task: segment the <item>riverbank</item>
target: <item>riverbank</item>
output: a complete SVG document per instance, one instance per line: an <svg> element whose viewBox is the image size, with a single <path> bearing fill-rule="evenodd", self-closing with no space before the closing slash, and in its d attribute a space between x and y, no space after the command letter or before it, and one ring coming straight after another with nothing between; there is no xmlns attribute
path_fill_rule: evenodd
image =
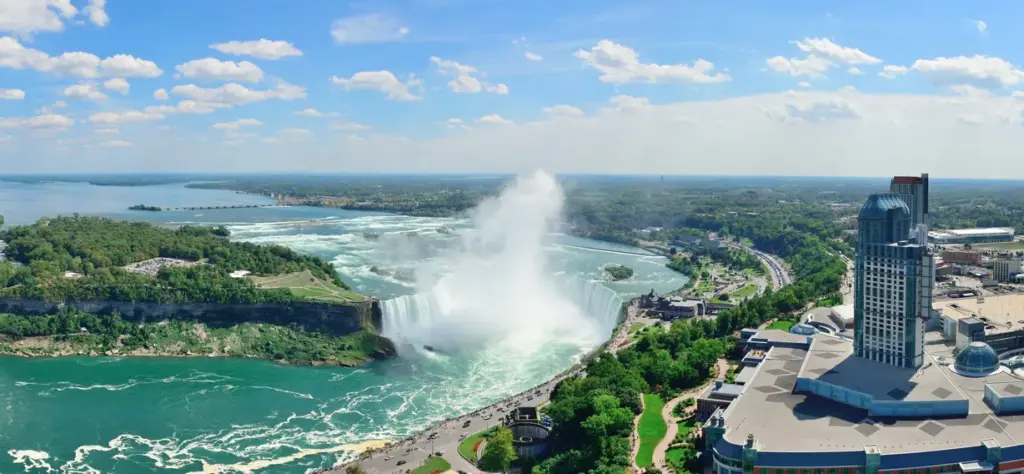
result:
<svg viewBox="0 0 1024 474"><path fill-rule="evenodd" d="M356 458L319 473L343 473L347 466L358 464L368 473L402 472L417 467L430 456L439 451L454 469L475 472L479 470L457 454L461 433L477 433L500 423L507 412L521 406L530 407L539 407L547 404L556 386L565 379L583 374L587 362L606 351L613 353L626 346L630 326L637 321L640 301L638 297L630 300L624 307L624 318L607 341L583 356L578 363L540 384L470 413L446 419L401 440L389 443L382 447L363 451ZM430 434L437 432L437 436L430 440ZM399 460L405 461L401 467L396 464Z"/></svg>
<svg viewBox="0 0 1024 474"><path fill-rule="evenodd" d="M226 357L268 360L287 365L303 365L355 367L371 361L392 357L395 352L390 341L366 331L335 337L296 330L292 328L259 323L245 323L225 328L215 328L193 321L165 321L142 324L136 334L114 336L89 332L17 338L0 333L0 355L27 357L103 356L130 357ZM0 322L7 326L15 326L10 320L18 316L0 314Z"/></svg>

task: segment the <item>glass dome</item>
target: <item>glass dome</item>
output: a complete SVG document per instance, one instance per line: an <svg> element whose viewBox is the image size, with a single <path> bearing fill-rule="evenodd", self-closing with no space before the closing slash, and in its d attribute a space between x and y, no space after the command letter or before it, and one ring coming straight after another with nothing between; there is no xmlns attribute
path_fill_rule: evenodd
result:
<svg viewBox="0 0 1024 474"><path fill-rule="evenodd" d="M987 344L983 342L977 341L971 343L963 348L956 357L955 368L957 372L967 375L986 375L995 371L999 366L999 360L995 351Z"/></svg>

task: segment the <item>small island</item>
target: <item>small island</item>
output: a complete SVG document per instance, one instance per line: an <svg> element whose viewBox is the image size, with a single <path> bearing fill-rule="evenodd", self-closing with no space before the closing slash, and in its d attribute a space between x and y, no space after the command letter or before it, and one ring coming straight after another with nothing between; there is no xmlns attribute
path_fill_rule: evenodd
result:
<svg viewBox="0 0 1024 474"><path fill-rule="evenodd" d="M352 366L395 354L390 342L378 335L381 315L378 302L351 291L326 260L297 253L285 247L230 242L227 228L192 226L171 229L140 222L120 222L102 218L77 216L42 219L33 225L13 227L0 232L7 260L0 260L0 354L31 356L96 355L240 357L269 359L279 363Z"/></svg>
<svg viewBox="0 0 1024 474"><path fill-rule="evenodd" d="M631 268L623 265L610 264L604 268L606 272L610 275L613 281L619 281L627 279L632 277L635 271Z"/></svg>
<svg viewBox="0 0 1024 474"><path fill-rule="evenodd" d="M129 207L128 210L141 211L158 212L162 211L162 207L144 205L142 204L138 204Z"/></svg>

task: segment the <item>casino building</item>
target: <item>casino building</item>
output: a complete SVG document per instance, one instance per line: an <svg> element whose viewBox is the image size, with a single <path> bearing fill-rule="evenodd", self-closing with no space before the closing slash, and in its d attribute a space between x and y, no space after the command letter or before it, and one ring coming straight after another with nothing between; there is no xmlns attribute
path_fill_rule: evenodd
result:
<svg viewBox="0 0 1024 474"><path fill-rule="evenodd" d="M1024 473L1024 357L1003 357L986 342L985 321L965 315L944 323L931 312L930 253L924 225L911 218L910 209L897 194L873 195L860 211L853 331L807 331L807 324L797 333L774 330L744 331L742 341L756 357L743 358L750 372L731 400L720 399L703 423L704 458L713 474L867 474ZM1007 345L999 348L1002 355L1021 353Z"/></svg>

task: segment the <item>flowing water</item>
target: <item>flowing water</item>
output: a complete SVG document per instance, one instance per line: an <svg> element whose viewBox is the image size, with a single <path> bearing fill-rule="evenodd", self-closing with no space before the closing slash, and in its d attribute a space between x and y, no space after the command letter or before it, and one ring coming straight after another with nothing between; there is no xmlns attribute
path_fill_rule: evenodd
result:
<svg viewBox="0 0 1024 474"><path fill-rule="evenodd" d="M547 209L536 219L507 210L535 208L542 195L527 191L523 203L507 203L471 219L420 218L332 209L290 207L155 213L121 211L130 204L179 205L262 203L262 198L221 191L197 191L174 185L139 188L113 188L63 184L15 185L0 182L0 211L12 224L30 222L43 215L78 212L176 225L186 223L227 224L236 240L279 244L329 260L355 290L381 298L385 314L384 332L399 342L402 356L355 369L287 367L259 361L220 359L116 358L0 359L0 472L110 473L219 472L301 473L332 465L374 440L402 438L442 419L470 411L537 384L570 366L574 357L608 337L623 297L655 289L663 292L683 285L685 278L665 268L663 258L633 255L634 249L552 233L548 220L557 209ZM607 282L602 268L611 263L629 265L637 274L622 282ZM438 349L432 353L421 349L427 344Z"/></svg>

